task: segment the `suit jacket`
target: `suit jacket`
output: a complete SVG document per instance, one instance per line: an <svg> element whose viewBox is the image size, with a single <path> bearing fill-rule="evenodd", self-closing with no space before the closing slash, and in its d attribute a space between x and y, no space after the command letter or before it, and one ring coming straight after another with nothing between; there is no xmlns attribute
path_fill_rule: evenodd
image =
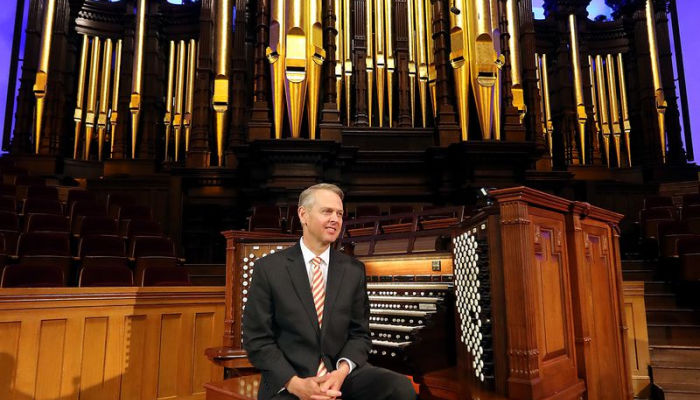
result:
<svg viewBox="0 0 700 400"><path fill-rule="evenodd" d="M256 262L242 321L243 327L243 345L252 364L263 372L257 399L264 400L271 398L295 375L303 378L316 375L321 358L331 372L340 358L347 358L353 361L358 369L365 364L371 345L369 329L369 302L367 297L364 264L342 253L331 249L330 253L322 329L319 326L306 267L299 243L293 246L265 257Z"/></svg>

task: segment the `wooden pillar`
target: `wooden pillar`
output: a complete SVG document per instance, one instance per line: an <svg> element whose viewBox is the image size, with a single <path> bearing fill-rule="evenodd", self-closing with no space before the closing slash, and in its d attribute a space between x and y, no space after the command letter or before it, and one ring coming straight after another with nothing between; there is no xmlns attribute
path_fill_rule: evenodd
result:
<svg viewBox="0 0 700 400"><path fill-rule="evenodd" d="M323 37L326 56L323 66L322 73L322 79L321 90L323 102L322 108L320 111L319 138L325 140L333 140L340 142L342 138L342 126L340 120L340 113L338 112L335 70L336 62L336 36L339 34L335 28L335 23L337 18L337 12L334 0L323 0Z"/></svg>
<svg viewBox="0 0 700 400"><path fill-rule="evenodd" d="M503 123L504 140L509 141L524 141L526 138L526 130L518 110L513 104L512 83L511 70L510 47L508 43L510 38L513 33L509 31L505 0L500 0L497 2L499 19L498 20L499 24L498 28L500 32L500 48L505 60L505 63L500 73L502 78L500 82L496 82L502 86L501 92L502 94ZM520 24L520 19L514 23ZM525 60L521 56L521 61ZM492 13L497 11L492 10ZM520 40L520 38L515 39Z"/></svg>
<svg viewBox="0 0 700 400"><path fill-rule="evenodd" d="M272 120L269 95L270 91L270 65L266 55L266 49L269 43L270 0L257 0L256 7L256 36L254 62L254 98L251 116L251 119L248 125L248 140L251 141L257 139L270 139L272 136Z"/></svg>
<svg viewBox="0 0 700 400"><path fill-rule="evenodd" d="M395 0L394 5L395 16L394 20L395 26L395 36L396 40L395 53L398 87L397 95L398 97L398 112L397 125L402 128L411 127L411 113L408 65L408 8L406 0Z"/></svg>
<svg viewBox="0 0 700 400"><path fill-rule="evenodd" d="M26 30L25 43L19 91L17 101L17 110L15 116L15 124L11 148L13 154L20 154L33 152L31 144L32 130L34 118L34 110L36 101L33 91L33 87L37 70L41 37L43 9L43 0L30 0L27 25Z"/></svg>
<svg viewBox="0 0 700 400"><path fill-rule="evenodd" d="M129 109L132 83L134 51L134 37L136 26L136 16L134 12L135 3L125 7L125 13L123 17L124 25L124 29L122 35L122 54L120 72L120 82L118 100L118 107L117 124L113 132L114 140L112 159L121 160L130 158L131 150L131 116Z"/></svg>
<svg viewBox="0 0 700 400"><path fill-rule="evenodd" d="M246 125L247 117L246 113L248 96L251 92L246 91L247 86L246 73L247 75L246 54L246 0L235 0L235 5L236 9L231 47L230 80L229 88L230 110L230 117L228 121L228 136L225 135L224 153L225 161L224 165L229 168L236 168L237 162L233 149L244 142L243 132Z"/></svg>
<svg viewBox="0 0 700 400"><path fill-rule="evenodd" d="M212 126L211 109L211 104L213 72L214 24L212 16L213 0L202 0L201 4L199 20L200 29L198 47L198 57L195 78L194 98L192 124L192 128L189 151L186 158L186 166L192 168L205 168L210 166L209 128Z"/></svg>
<svg viewBox="0 0 700 400"><path fill-rule="evenodd" d="M454 83L453 76L453 70L449 62L449 33L450 29L449 20L449 6L446 0L431 0L433 11L433 34L435 50L435 63L437 75L436 81L437 113L437 127L439 135L439 142L440 146L446 146L460 141L460 129L458 123L458 117L454 106L455 102L455 94L453 88Z"/></svg>
<svg viewBox="0 0 700 400"><path fill-rule="evenodd" d="M528 140L536 141L538 149L542 152L545 161L538 163L538 169L551 169L551 162L545 138L545 133L542 129L540 122L543 118L541 104L544 100L540 97L537 79L537 67L532 56L536 51L536 38L534 26L534 17L532 11L532 0L520 0L518 4L519 17L520 21L521 55L523 86L525 101L527 108L527 113L523 121L524 126L526 130Z"/></svg>
<svg viewBox="0 0 700 400"><path fill-rule="evenodd" d="M668 2L664 0L662 1L655 1L656 32L662 81L667 107L665 113L666 130L668 150L667 155L667 161L672 164L685 164L686 159L683 147L678 100L675 83L675 72L673 66L673 57L668 24Z"/></svg>
<svg viewBox="0 0 700 400"><path fill-rule="evenodd" d="M144 59L142 108L136 158L143 159L155 159L156 138L164 136L164 126L162 122L162 117L164 113L163 93L165 93L163 76L167 70L165 66L166 55L161 53L159 44L160 18L159 2L151 1L148 5L146 16L146 31L144 47Z"/></svg>
<svg viewBox="0 0 700 400"><path fill-rule="evenodd" d="M367 77L366 64L367 40L372 40L366 36L367 30L365 19L365 0L353 0L353 40L354 44L351 50L353 55L353 80L355 91L355 125L361 127L369 126L367 96Z"/></svg>

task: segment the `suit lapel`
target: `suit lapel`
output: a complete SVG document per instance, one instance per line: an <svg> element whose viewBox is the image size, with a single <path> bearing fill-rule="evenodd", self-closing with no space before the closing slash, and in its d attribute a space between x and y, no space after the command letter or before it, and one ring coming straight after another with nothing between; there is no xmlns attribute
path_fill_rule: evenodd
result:
<svg viewBox="0 0 700 400"><path fill-rule="evenodd" d="M288 258L287 269L295 291L301 302L313 327L318 334L319 331L318 320L309 282L308 275L301 250L300 245L297 243L293 248Z"/></svg>
<svg viewBox="0 0 700 400"><path fill-rule="evenodd" d="M329 258L328 275L326 287L326 295L324 307L322 336L330 322L331 317L333 314L333 310L343 277L345 270L345 265L341 263L337 262L337 257L335 257L333 248L331 249Z"/></svg>

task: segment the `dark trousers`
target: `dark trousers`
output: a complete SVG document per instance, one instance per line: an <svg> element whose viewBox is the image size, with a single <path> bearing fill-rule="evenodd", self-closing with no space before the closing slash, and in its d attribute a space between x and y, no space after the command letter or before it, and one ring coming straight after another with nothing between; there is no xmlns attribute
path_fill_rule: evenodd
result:
<svg viewBox="0 0 700 400"><path fill-rule="evenodd" d="M341 400L415 400L417 396L411 382L404 376L392 371L367 364L364 366L353 371L345 380L340 390L342 393ZM299 399L295 396L285 391L273 397L273 400L297 400Z"/></svg>

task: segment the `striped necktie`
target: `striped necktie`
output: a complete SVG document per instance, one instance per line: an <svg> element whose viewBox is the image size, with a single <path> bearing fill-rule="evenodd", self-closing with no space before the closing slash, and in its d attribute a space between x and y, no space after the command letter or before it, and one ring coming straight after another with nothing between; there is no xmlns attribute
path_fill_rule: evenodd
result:
<svg viewBox="0 0 700 400"><path fill-rule="evenodd" d="M321 262L321 257L316 257L311 260L312 268L312 293L317 315L320 330L322 328L322 324L325 298L325 284L323 278L323 273L320 268ZM320 360L317 372L317 376L322 376L326 374L327 370L322 359Z"/></svg>

